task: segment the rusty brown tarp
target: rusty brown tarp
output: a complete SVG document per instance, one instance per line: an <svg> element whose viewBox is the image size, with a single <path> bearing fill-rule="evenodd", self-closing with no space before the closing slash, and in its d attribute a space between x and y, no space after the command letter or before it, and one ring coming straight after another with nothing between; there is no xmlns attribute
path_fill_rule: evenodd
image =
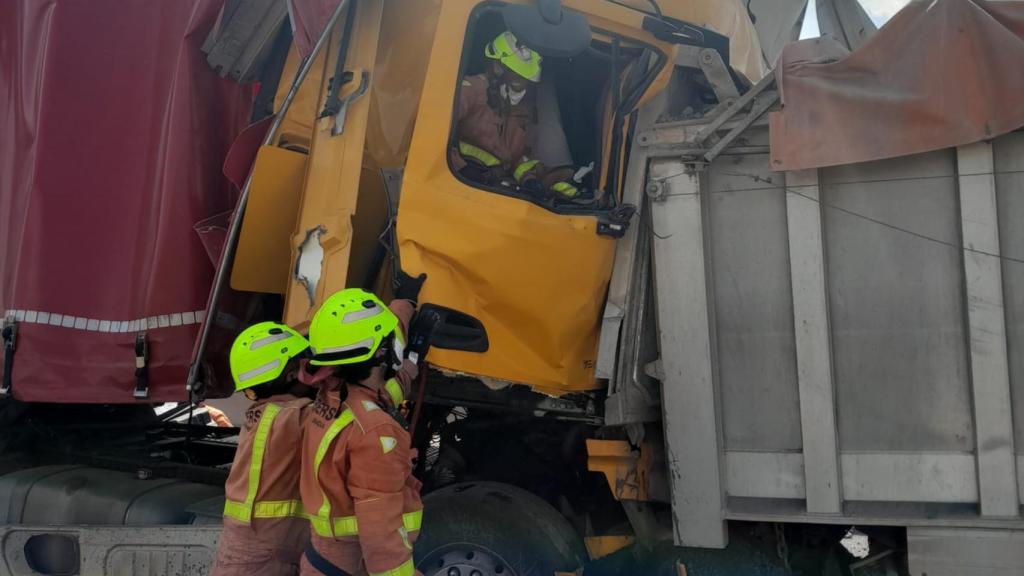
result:
<svg viewBox="0 0 1024 576"><path fill-rule="evenodd" d="M808 41L788 45L783 51L777 73L784 108L770 116L772 167L779 172L881 159L951 147L988 139L1024 127L1024 1L914 0L858 50L835 61L835 49L822 42Z"/></svg>

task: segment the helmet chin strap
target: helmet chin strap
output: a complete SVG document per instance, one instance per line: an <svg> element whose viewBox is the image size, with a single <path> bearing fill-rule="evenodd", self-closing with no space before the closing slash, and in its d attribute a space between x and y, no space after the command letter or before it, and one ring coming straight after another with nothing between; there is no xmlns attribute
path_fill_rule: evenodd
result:
<svg viewBox="0 0 1024 576"><path fill-rule="evenodd" d="M313 367L317 369L311 373L308 371L309 366L307 358L300 361L298 376L298 380L303 384L310 386L316 386L327 380L333 373L333 367L327 366Z"/></svg>

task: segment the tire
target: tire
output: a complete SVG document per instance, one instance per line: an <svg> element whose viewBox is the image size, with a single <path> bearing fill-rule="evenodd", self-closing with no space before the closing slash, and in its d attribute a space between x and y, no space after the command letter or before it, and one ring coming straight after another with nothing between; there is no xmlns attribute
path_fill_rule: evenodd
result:
<svg viewBox="0 0 1024 576"><path fill-rule="evenodd" d="M544 501L530 493L510 485L493 482L470 482L450 486L431 493L424 498L424 522L414 550L417 568L426 576L550 576L556 572L572 572L581 567L587 557L582 540L565 518Z"/></svg>

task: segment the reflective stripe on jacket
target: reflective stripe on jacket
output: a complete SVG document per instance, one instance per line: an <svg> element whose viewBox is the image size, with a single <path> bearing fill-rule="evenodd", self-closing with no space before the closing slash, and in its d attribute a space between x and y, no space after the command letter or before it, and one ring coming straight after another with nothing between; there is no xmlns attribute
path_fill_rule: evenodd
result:
<svg viewBox="0 0 1024 576"><path fill-rule="evenodd" d="M409 435L380 405L376 392L350 384L346 401L336 405L341 409L336 412L330 408L338 395L327 393L318 398L318 406L307 425L303 448L304 470L302 497L313 531L313 544L319 554L343 570L358 574L363 563L369 574L412 574L412 544L419 532L422 516L422 506L419 495L420 484L412 475L412 453Z"/></svg>
<svg viewBox="0 0 1024 576"><path fill-rule="evenodd" d="M306 408L311 404L311 399L280 395L258 401L246 411L244 423L240 432L238 447L229 477L225 485L225 517L247 524L256 519L299 517L302 513L298 487L301 458L297 448L300 444Z"/></svg>
<svg viewBox="0 0 1024 576"><path fill-rule="evenodd" d="M229 477L225 485L224 529L221 536L211 576L281 576L294 574L309 539L308 522L303 519L298 487L301 464L300 452L302 428L311 403L310 399L282 395L255 402L247 411L239 436L238 447Z"/></svg>

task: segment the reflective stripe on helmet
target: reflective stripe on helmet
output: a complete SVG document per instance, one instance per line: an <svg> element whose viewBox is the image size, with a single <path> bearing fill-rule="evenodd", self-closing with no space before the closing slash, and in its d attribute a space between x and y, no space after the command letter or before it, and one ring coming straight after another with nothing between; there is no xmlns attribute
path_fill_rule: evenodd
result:
<svg viewBox="0 0 1024 576"><path fill-rule="evenodd" d="M369 576L412 576L415 574L415 570L412 558L395 568L381 572L369 572Z"/></svg>
<svg viewBox="0 0 1024 576"><path fill-rule="evenodd" d="M495 167L501 164L500 160L492 154L478 147L468 143L459 141L459 150L463 157L475 160L487 167Z"/></svg>
<svg viewBox="0 0 1024 576"><path fill-rule="evenodd" d="M267 443L273 422L281 410L277 404L268 403L265 407L254 437L250 463L246 501L240 502L226 499L223 515L245 523L250 523L253 518L274 518L304 516L301 503L295 500L277 501L256 501Z"/></svg>
<svg viewBox="0 0 1024 576"><path fill-rule="evenodd" d="M336 354L342 352L347 352L363 348L363 349L371 347L374 343L374 339L366 339L359 342L345 346L335 347L328 347L321 350L317 351L317 355L328 354Z"/></svg>
<svg viewBox="0 0 1024 576"><path fill-rule="evenodd" d="M534 169L539 163L539 160L525 160L518 165L514 171L513 175L516 181L520 182L527 172Z"/></svg>
<svg viewBox="0 0 1024 576"><path fill-rule="evenodd" d="M350 323L369 318L371 318L381 313L382 309L375 305L373 307L346 313L341 320L343 324Z"/></svg>
<svg viewBox="0 0 1024 576"><path fill-rule="evenodd" d="M254 341L249 347L250 351L254 351L272 343L290 338L292 335L285 332L281 332L276 334L272 334L266 337Z"/></svg>
<svg viewBox="0 0 1024 576"><path fill-rule="evenodd" d="M248 381L252 379L272 371L281 367L281 362L278 358L272 361L248 371L237 375L236 377L238 384L243 385Z"/></svg>

